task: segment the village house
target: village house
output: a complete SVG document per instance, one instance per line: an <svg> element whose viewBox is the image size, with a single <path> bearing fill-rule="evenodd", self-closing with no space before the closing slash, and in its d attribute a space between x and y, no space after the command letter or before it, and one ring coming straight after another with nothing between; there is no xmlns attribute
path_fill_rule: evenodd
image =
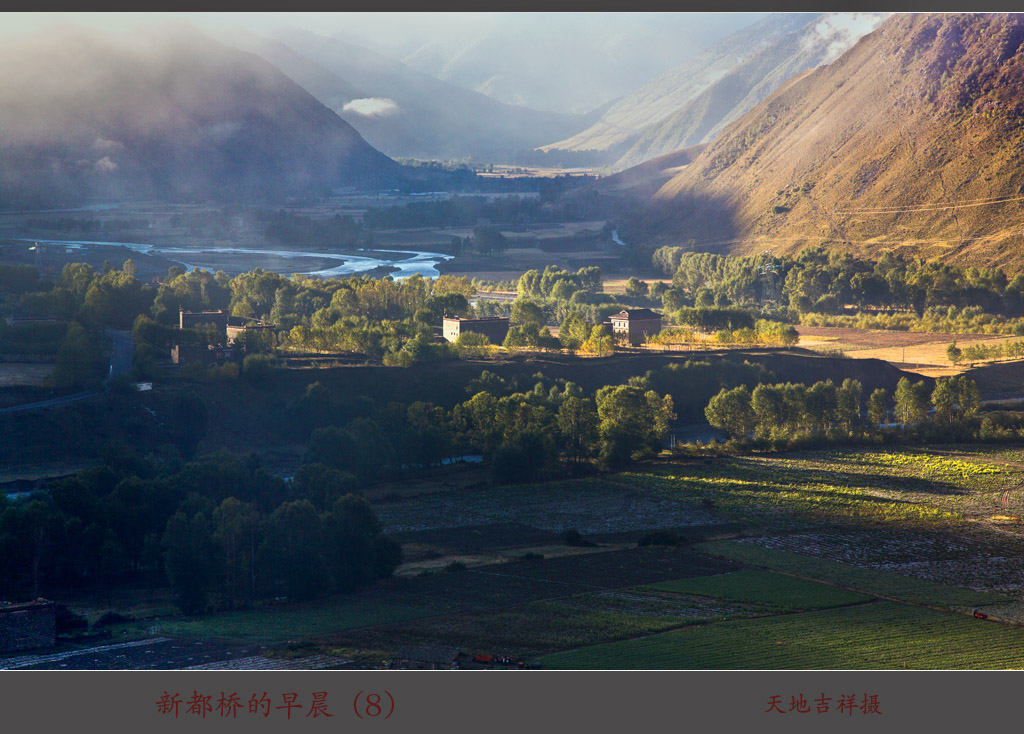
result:
<svg viewBox="0 0 1024 734"><path fill-rule="evenodd" d="M443 317L443 337L450 342L456 342L460 335L464 333L477 333L485 335L493 344L502 345L509 331L509 317L495 317L470 319L458 317Z"/></svg>
<svg viewBox="0 0 1024 734"><path fill-rule="evenodd" d="M662 319L661 315L649 309L643 308L639 309L625 309L617 314L611 315L609 319L614 336L624 335L631 345L641 345L647 338L658 334L661 330Z"/></svg>
<svg viewBox="0 0 1024 734"><path fill-rule="evenodd" d="M228 313L224 310L201 311L199 312L185 311L179 308L179 328L184 329L192 329L207 324L214 324L220 331L225 332L228 325Z"/></svg>

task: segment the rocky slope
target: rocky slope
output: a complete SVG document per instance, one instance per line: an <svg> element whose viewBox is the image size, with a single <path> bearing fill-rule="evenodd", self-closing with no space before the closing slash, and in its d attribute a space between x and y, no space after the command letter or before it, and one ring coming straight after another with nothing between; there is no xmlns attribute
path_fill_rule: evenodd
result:
<svg viewBox="0 0 1024 734"><path fill-rule="evenodd" d="M633 232L659 242L677 241L684 231L704 248L753 253L771 247L784 252L819 243L872 256L893 250L1017 268L1024 264L1024 243L1019 222L1024 195L1024 50L1024 16L1003 14L895 15L834 62L793 79L728 128L645 202L644 214L633 219Z"/></svg>

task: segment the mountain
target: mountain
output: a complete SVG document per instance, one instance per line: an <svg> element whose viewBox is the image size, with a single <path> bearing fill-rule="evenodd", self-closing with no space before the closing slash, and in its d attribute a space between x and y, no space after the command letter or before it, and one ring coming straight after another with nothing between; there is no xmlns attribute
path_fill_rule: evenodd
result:
<svg viewBox="0 0 1024 734"><path fill-rule="evenodd" d="M742 62L664 119L643 128L614 166L624 168L677 149L713 140L723 128L750 110L788 79L809 69L831 62L863 36L875 28L887 17L888 13L831 13L816 18L804 26L782 36L779 40Z"/></svg>
<svg viewBox="0 0 1024 734"><path fill-rule="evenodd" d="M452 85L362 47L305 31L294 29L277 31L271 40L241 33L230 37L231 43L274 64L356 128L370 144L391 156L434 159L458 159L468 157L495 162L510 162L516 154L589 125L591 119L581 115L544 112L502 103L483 94Z"/></svg>
<svg viewBox="0 0 1024 734"><path fill-rule="evenodd" d="M755 253L770 247L783 253L818 243L875 257L889 250L1018 268L1024 265L1024 243L1019 222L1024 195L1024 14L910 14L893 16L834 62L794 78L729 127L646 201L642 216L632 219L633 234L661 242L676 242L683 231L703 249Z"/></svg>
<svg viewBox="0 0 1024 734"><path fill-rule="evenodd" d="M268 62L217 43L186 24L172 24L117 35L70 26L54 27L0 46L0 207L68 203L92 199L254 200L325 191L341 185L378 186L398 183L403 176L401 167L366 143L352 127Z"/></svg>
<svg viewBox="0 0 1024 734"><path fill-rule="evenodd" d="M544 149L607 150L614 168L622 169L687 146L709 142L728 124L753 107L787 79L810 68L830 62L887 17L885 13L776 14L727 37L688 62L665 73L611 106L591 128Z"/></svg>
<svg viewBox="0 0 1024 734"><path fill-rule="evenodd" d="M453 29L447 34L436 28L425 34L423 42L400 58L405 64L449 83L477 91L504 102L543 110L586 113L626 94L709 46L714 40L760 19L762 13L599 13L548 12L482 14L478 20L463 17L447 18Z"/></svg>

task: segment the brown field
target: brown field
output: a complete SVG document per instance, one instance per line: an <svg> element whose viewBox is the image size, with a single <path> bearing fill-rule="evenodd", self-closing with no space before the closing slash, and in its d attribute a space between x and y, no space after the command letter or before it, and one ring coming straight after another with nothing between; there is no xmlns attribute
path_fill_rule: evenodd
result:
<svg viewBox="0 0 1024 734"><path fill-rule="evenodd" d="M966 362L954 367L947 359L946 352L947 346L955 340L960 348L979 343L994 344L1003 341L1019 341L1020 337L971 334L958 334L934 332L926 333L860 329L837 327L818 327L800 326L796 328L800 336L799 346L816 351L826 352L840 350L848 357L858 359L878 359L886 361L903 370L930 377L944 377L956 375L967 371L971 366Z"/></svg>
<svg viewBox="0 0 1024 734"><path fill-rule="evenodd" d="M613 294L624 294L626 283L629 278L605 278L603 281L603 292ZM671 278L639 278L650 285L656 282L661 282L671 286L672 282Z"/></svg>

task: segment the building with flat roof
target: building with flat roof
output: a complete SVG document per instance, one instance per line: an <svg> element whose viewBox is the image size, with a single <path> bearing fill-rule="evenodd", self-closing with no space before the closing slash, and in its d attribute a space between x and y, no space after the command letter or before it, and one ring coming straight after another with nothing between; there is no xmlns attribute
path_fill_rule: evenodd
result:
<svg viewBox="0 0 1024 734"><path fill-rule="evenodd" d="M213 324L218 327L221 331L225 331L228 324L228 311L222 310L202 311L198 312L186 311L179 309L179 328L183 329L190 328L188 329L196 328L205 324Z"/></svg>
<svg viewBox="0 0 1024 734"><path fill-rule="evenodd" d="M485 335L493 344L500 345L504 342L509 330L509 317L495 317L472 319L457 317L443 317L443 337L450 342L456 342L460 335L464 333L477 333Z"/></svg>

